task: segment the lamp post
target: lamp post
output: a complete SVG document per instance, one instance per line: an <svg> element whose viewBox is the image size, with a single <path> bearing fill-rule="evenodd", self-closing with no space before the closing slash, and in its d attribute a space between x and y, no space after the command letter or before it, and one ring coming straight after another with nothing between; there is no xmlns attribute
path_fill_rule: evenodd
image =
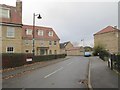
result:
<svg viewBox="0 0 120 90"><path fill-rule="evenodd" d="M33 40L32 38L33 44L33 57L35 54L35 16L39 16L36 18L40 19L43 18L39 15L41 14L37 14L33 13Z"/></svg>

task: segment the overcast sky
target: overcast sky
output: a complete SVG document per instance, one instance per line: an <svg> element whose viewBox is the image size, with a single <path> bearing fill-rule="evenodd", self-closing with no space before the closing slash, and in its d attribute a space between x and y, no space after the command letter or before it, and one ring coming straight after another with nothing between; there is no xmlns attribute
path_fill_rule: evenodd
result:
<svg viewBox="0 0 120 90"><path fill-rule="evenodd" d="M52 27L57 34L60 38L61 39L60 42L70 41L73 42L78 42L81 47L83 45L83 41L82 43L81 39L85 39L84 40L84 45L93 46L93 40L94 42L93 35L93 34L108 26L109 25L114 26L118 25L118 2L119 0L78 0L37 0L22 0L23 4L23 24L28 24L32 25L33 13L37 13L36 14L40 13L42 17L42 19L38 20L36 17L36 25L41 26L43 26ZM15 6L16 0L2 0L2 2L0 2L1 3L9 5Z"/></svg>

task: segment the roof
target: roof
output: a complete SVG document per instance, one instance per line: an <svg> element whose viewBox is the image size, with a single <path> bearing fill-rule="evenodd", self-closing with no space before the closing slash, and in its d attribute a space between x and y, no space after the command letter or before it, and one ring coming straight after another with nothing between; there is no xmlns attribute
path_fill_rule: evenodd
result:
<svg viewBox="0 0 120 90"><path fill-rule="evenodd" d="M107 26L107 27L96 33L94 35L106 33L116 31L120 31L120 30L119 30L116 28L111 26Z"/></svg>
<svg viewBox="0 0 120 90"><path fill-rule="evenodd" d="M69 42L70 44L70 41L62 43L60 43L60 47L61 49L66 47Z"/></svg>
<svg viewBox="0 0 120 90"><path fill-rule="evenodd" d="M21 24L22 23L22 19L19 14L19 13L16 9L16 7L3 4L0 4L0 7L9 9L10 11L10 18L2 18L4 17L0 18L0 20L3 20L1 21L0 22L7 23L14 23Z"/></svg>
<svg viewBox="0 0 120 90"><path fill-rule="evenodd" d="M59 38L53 29L49 27L35 26L35 30L34 28L35 32L35 35L34 33L35 39L41 39L54 40L61 40ZM26 35L26 29L30 29L33 30L33 26L31 25L23 25L22 28L23 32L22 33L23 39L32 39L33 36L31 35ZM39 36L37 33L37 30L43 30L44 34L43 36ZM48 33L51 31L53 31L53 36L48 36Z"/></svg>

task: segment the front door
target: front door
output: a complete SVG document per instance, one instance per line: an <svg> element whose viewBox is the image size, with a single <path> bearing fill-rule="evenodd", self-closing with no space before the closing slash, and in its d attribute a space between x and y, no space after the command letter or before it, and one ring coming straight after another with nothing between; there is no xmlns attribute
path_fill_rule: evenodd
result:
<svg viewBox="0 0 120 90"><path fill-rule="evenodd" d="M44 49L40 49L40 55L45 55L45 50Z"/></svg>

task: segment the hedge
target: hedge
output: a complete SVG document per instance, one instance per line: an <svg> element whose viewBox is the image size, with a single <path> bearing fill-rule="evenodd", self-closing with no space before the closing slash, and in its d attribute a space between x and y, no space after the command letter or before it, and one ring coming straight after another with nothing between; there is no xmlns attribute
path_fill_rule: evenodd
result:
<svg viewBox="0 0 120 90"><path fill-rule="evenodd" d="M64 58L67 56L64 54L52 55L48 55L36 56L32 57L34 56L31 54L18 54L16 53L12 54L14 53L6 54L8 53L3 53L2 56L2 67L3 69L8 68L12 68L21 66L27 64L37 62L43 61L56 59L60 58ZM28 62L25 60L28 58L32 58L32 61Z"/></svg>

